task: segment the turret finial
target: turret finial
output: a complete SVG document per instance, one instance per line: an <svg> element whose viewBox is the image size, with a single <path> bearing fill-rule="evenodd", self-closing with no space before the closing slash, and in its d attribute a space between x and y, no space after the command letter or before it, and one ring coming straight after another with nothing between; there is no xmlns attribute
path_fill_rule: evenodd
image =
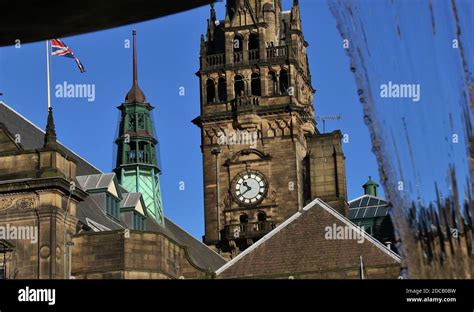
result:
<svg viewBox="0 0 474 312"><path fill-rule="evenodd" d="M147 101L143 92L140 88L138 84L137 58L136 39L136 30L132 30L133 40L133 78L132 87L131 89L128 93L125 100L127 102L125 103L143 102Z"/></svg>

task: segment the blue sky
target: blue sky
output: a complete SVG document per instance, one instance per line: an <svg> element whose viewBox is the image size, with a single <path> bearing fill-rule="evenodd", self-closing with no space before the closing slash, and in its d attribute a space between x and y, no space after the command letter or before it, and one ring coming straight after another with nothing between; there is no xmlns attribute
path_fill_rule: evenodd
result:
<svg viewBox="0 0 474 312"><path fill-rule="evenodd" d="M200 130L190 122L199 115L199 83L195 74L199 66L199 51L200 35L206 31L206 20L209 16L209 7L204 7L183 13L147 22L69 38L62 38L81 60L87 72L81 75L72 59L53 57L52 71L53 104L59 140L103 171L109 172L113 169L114 143L119 115L117 108L122 102L131 85L131 62L132 50L125 47L125 41L131 39L131 30L136 28L138 35L139 77L140 85L150 103L156 107L154 113L157 135L160 141L163 174L161 178L165 214L199 239L203 233L203 195L202 162L200 148ZM341 121L329 121L326 125L326 131L338 129L349 135L349 142L343 146L346 157L347 183L349 200L362 195L362 185L370 175L378 181L378 171L370 143L369 134L363 120L362 107L358 100L356 87L336 24L324 0L300 0L305 37L310 45L308 49L313 85L317 91L314 104L317 115L341 115ZM0 90L3 94L0 99L42 128L45 128L47 109L45 59L45 44L42 42L0 49ZM97 98L92 103L84 98L78 99L54 98L54 86L65 82L95 84ZM220 2L217 6L219 19L224 17L224 5ZM283 0L285 9L289 9L292 1ZM185 87L185 96L179 96L180 87ZM185 182L185 191L179 191L180 182Z"/></svg>

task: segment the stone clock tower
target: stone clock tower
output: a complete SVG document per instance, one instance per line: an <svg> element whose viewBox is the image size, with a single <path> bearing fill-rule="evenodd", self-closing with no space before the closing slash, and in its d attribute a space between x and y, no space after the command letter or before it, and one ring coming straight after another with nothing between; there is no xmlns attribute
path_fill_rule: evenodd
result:
<svg viewBox="0 0 474 312"><path fill-rule="evenodd" d="M200 80L201 92L201 115L192 122L201 127L204 174L205 227L204 242L228 256L235 255L269 232L315 198L320 198L345 215L346 207L346 181L340 131L324 134L320 133L316 126L313 103L315 91L312 86L306 51L308 44L303 37L299 3L295 0L291 11L283 12L281 0L227 0L225 20L218 21L213 4L206 37L201 37L200 69L197 74Z"/></svg>

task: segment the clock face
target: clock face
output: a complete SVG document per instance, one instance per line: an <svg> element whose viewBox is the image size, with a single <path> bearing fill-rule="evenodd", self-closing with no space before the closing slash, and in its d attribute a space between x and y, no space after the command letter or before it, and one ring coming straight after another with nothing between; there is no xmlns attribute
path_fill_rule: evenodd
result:
<svg viewBox="0 0 474 312"><path fill-rule="evenodd" d="M243 172L236 177L233 188L233 194L237 202L246 205L255 205L263 200L267 192L267 184L265 179L262 174L255 172Z"/></svg>

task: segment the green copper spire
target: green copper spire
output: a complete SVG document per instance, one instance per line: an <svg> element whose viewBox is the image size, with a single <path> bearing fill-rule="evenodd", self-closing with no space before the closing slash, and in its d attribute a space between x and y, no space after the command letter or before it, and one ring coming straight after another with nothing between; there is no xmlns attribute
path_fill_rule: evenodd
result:
<svg viewBox="0 0 474 312"><path fill-rule="evenodd" d="M138 85L137 62L136 31L133 31L133 74L132 87L125 98L125 102L118 107L121 112L121 119L119 125L118 137L115 142L118 146L115 172L121 185L129 192L140 192L143 196L148 214L154 218L160 224L164 225L164 219L159 175L161 171L159 167L158 157L156 149L158 142L154 132L154 127L152 115L153 106L148 103L144 94Z"/></svg>
<svg viewBox="0 0 474 312"><path fill-rule="evenodd" d="M372 177L370 176L369 175L369 179L363 186L365 195L377 196L377 188L380 186L370 178Z"/></svg>

